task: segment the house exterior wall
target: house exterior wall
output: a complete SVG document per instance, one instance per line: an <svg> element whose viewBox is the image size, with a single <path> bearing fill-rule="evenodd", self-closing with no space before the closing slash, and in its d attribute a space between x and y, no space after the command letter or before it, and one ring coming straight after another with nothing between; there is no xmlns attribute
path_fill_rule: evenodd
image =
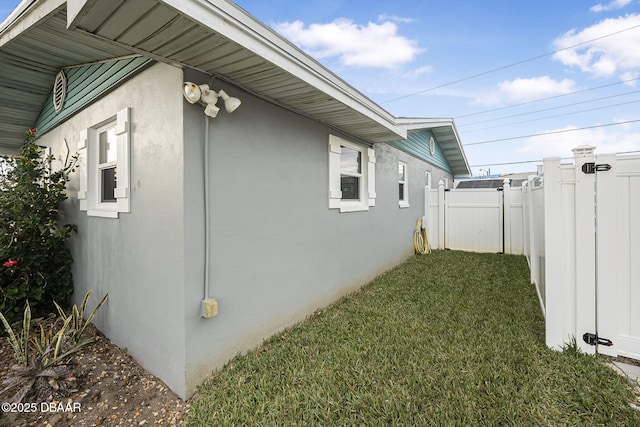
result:
<svg viewBox="0 0 640 427"><path fill-rule="evenodd" d="M432 171L432 181L452 176L448 173L386 144L376 144L376 204L367 211L343 213L328 206L329 168L328 142L330 133L358 143L326 126L273 105L215 79L211 85L241 99L242 106L232 114L221 111L211 122L209 130L210 193L212 231L209 294L219 302L219 315L208 320L200 317L200 301L203 297L204 260L202 255L204 228L203 207L202 160L205 120L202 106L184 103L185 175L185 239L186 280L185 285L186 376L185 395L190 395L201 381L235 355L253 348L275 332L303 319L317 309L356 289L413 254L413 233L416 222L423 214L426 171ZM399 208L398 197L398 161L407 163L409 174L409 208ZM186 70L185 80L200 84L209 82L208 76Z"/></svg>
<svg viewBox="0 0 640 427"><path fill-rule="evenodd" d="M65 139L74 154L81 130L95 126L124 108L131 108L131 206L130 213L120 213L117 219L93 217L78 208L79 173L75 173L70 184L71 197L65 204L65 221L79 225L71 244L74 258L75 302L79 303L87 290L94 289L93 305L107 292L111 296L95 320L96 326L117 345L124 348L184 399L209 375L239 353L248 351L276 332L291 325L364 284L413 254L413 233L417 219L423 216L426 171L430 171L433 183L451 174L387 144L375 144L376 203L368 211L341 213L338 209L329 209L329 134L361 143L333 129L252 96L241 89L214 79L211 85L243 100L240 108L231 115L222 110L209 126L211 241L209 295L219 302L219 315L208 320L200 316L205 267L204 164L205 117L202 105L190 105L182 98L182 82L186 80L200 84L209 82L208 75L156 63L45 134L39 141L52 147L55 157L65 157ZM398 161L408 165L409 207L400 208L398 198Z"/></svg>
<svg viewBox="0 0 640 427"><path fill-rule="evenodd" d="M109 300L100 310L93 323L118 346L124 348L151 372L162 379L174 390L182 390L184 382L184 304L183 171L181 69L157 63L101 98L42 136L37 143L51 146L56 159L66 156L65 139L72 154L78 151L78 141L81 130L94 126L127 107L131 109L130 146L131 176L130 183L131 213L121 213L117 219L88 216L86 211L80 211L77 196L79 185L79 170L74 173L69 184L70 199L65 204L64 221L78 225L78 231L71 240L75 291L73 295L74 302L79 304L88 290L94 291L89 305L92 309L104 294L109 293Z"/></svg>

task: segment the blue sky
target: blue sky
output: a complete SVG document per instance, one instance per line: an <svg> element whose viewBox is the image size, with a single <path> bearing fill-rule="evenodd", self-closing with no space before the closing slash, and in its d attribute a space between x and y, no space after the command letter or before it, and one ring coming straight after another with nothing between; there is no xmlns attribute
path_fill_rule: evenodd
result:
<svg viewBox="0 0 640 427"><path fill-rule="evenodd" d="M534 171L537 160L547 157L570 157L572 148L584 144L597 146L596 153L640 151L640 0L540 0L533 2L506 0L411 0L382 1L378 0L236 0L237 4L308 53L344 80L394 115L401 117L454 118L472 170L476 174ZM19 1L0 0L0 19L5 17Z"/></svg>

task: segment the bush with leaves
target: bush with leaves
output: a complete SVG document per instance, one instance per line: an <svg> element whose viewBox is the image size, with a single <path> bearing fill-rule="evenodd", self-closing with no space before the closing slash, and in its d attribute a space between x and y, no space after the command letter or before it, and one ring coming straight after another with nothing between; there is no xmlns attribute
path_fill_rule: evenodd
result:
<svg viewBox="0 0 640 427"><path fill-rule="evenodd" d="M85 346L93 342L94 338L82 339L88 324L92 321L98 310L108 299L107 293L89 315L85 313L91 291L86 294L80 309L75 304L68 315L56 304L59 310L58 319L46 321L37 321L38 331L32 331L33 324L30 306L27 301L22 318L22 328L17 334L0 311L0 318L8 335L8 340L14 352L16 362L2 379L3 388L0 395L10 392L9 401L14 402L33 399L41 401L54 397L66 397L75 391L75 377L73 369L73 357Z"/></svg>
<svg viewBox="0 0 640 427"><path fill-rule="evenodd" d="M66 305L73 290L71 265L72 257L66 246L66 241L77 228L73 225L59 225L59 206L67 198L66 186L77 162L77 155L66 159L60 170L52 171L53 156L44 156L42 148L35 144L37 129L31 129L26 134L26 140L19 155L12 157L3 157L4 171L0 177L0 308L11 325L20 321L22 308L28 299L34 316L45 316L57 312L53 300Z"/></svg>

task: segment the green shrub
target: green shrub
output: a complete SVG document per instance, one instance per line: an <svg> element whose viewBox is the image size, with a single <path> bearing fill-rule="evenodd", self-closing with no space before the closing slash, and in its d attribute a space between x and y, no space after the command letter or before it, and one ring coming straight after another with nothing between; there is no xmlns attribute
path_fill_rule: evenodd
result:
<svg viewBox="0 0 640 427"><path fill-rule="evenodd" d="M8 166L0 178L0 308L11 325L20 322L22 309L28 299L34 317L43 317L57 312L53 301L58 301L66 305L73 288L71 267L72 257L65 243L76 228L73 224L59 225L58 220L59 207L66 198L66 185L77 161L77 156L66 159L61 170L52 171L53 156L44 156L42 148L34 143L37 130L32 129L26 133L26 141L18 156L1 158Z"/></svg>

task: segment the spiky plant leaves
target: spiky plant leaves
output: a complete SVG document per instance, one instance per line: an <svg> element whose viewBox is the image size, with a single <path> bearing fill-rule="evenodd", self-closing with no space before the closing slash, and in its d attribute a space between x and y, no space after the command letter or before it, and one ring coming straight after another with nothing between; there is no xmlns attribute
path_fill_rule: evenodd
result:
<svg viewBox="0 0 640 427"><path fill-rule="evenodd" d="M25 352L27 350L23 351L22 343L18 340L14 331L7 320L4 315L0 311L0 318L8 334L8 339L11 345L18 363L21 365L26 365L27 362Z"/></svg>
<svg viewBox="0 0 640 427"><path fill-rule="evenodd" d="M75 343L79 342L87 327L93 320L101 306L108 300L109 294L105 294L104 296L92 311L86 317L86 309L89 298L93 292L91 289L86 294L79 308L74 304L71 310L71 314L68 316L71 318L71 322L69 326L69 338ZM66 318L67 316L64 310L56 303L55 304L59 314L60 318Z"/></svg>
<svg viewBox="0 0 640 427"><path fill-rule="evenodd" d="M23 318L22 341L22 348L24 355L24 364L28 366L29 360L29 354L28 350L29 338L29 334L31 322L31 311L28 299L25 305L25 308Z"/></svg>
<svg viewBox="0 0 640 427"><path fill-rule="evenodd" d="M19 402L28 397L35 397L39 399L45 399L56 393L69 393L73 391L72 383L75 379L70 366L73 360L73 356L85 346L93 342L92 338L80 341L81 336L100 308L108 298L108 293L104 297L84 321L84 316L90 291L85 297L80 309L75 305L68 316L56 302L59 317L46 329L41 322L38 330L32 337L30 333L32 322L30 307L27 302L23 317L23 330L17 335L1 311L0 317L9 336L8 338L13 348L18 364L11 367L10 373L3 378L2 384L6 387L0 391L0 395L13 390L17 390L11 399L12 402Z"/></svg>
<svg viewBox="0 0 640 427"><path fill-rule="evenodd" d="M29 378L24 384L15 395L11 398L11 402L14 403L19 403L28 395L37 379L35 378Z"/></svg>
<svg viewBox="0 0 640 427"><path fill-rule="evenodd" d="M90 324L100 308L104 303L108 300L109 294L107 293L92 311L87 318L86 322L82 322L82 326L81 327L76 335L76 339L79 340L86 328L88 324ZM91 292L90 290L85 297L81 308L81 312L79 313L80 317L78 318L83 319L84 313L85 313L86 303Z"/></svg>

